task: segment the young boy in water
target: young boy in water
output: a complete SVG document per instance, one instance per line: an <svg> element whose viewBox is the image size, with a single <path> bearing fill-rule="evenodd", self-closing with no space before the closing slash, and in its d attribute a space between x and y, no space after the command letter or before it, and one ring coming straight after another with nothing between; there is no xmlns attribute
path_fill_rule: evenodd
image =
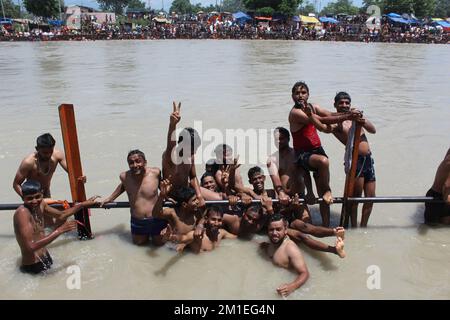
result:
<svg viewBox="0 0 450 320"><path fill-rule="evenodd" d="M86 201L76 204L74 207L61 211L51 207L43 200L44 194L41 185L38 181L28 180L21 185L21 192L24 203L15 212L13 219L16 238L21 250L22 258L22 264L20 268L22 272L34 274L40 273L51 268L53 261L45 247L62 234L76 229L77 224L76 220L66 221L66 219L80 210L97 204L95 200L98 197L93 197ZM44 229L46 226L44 220L45 217L55 218L61 225L47 236Z"/></svg>
<svg viewBox="0 0 450 320"><path fill-rule="evenodd" d="M293 144L297 159L296 160L297 164L301 166L307 171L305 175L305 184L310 184L310 178L309 171L313 171L319 197L323 198L324 202L320 203L320 210L322 218L322 226L328 227L330 222L330 210L329 206L333 201L329 181L329 164L328 157L322 147L321 142L316 129L310 118L305 112L305 108L309 107L312 113L316 114L319 118L333 116L330 112L317 105L313 105L308 102L309 96L309 89L305 82L296 82L292 89L292 97L294 104L289 114L289 119L290 129L293 140ZM334 123L352 118L353 114L349 112L345 114L328 118L326 123Z"/></svg>

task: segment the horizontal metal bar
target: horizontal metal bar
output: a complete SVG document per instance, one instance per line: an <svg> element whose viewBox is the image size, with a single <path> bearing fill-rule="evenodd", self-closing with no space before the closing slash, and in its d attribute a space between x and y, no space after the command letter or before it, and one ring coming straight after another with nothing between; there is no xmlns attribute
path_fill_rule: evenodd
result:
<svg viewBox="0 0 450 320"><path fill-rule="evenodd" d="M372 202L373 203L443 203L444 200L431 197L419 196L385 196L383 197L352 197L347 199L347 202L362 203ZM123 208L130 208L129 202L110 202L112 203L105 204L102 208L106 209ZM21 204L0 204L0 210L16 210ZM228 200L213 200L209 201L205 201L207 205L225 205L229 204ZM333 203L338 204L346 202L343 197L333 197ZM166 207L172 207L175 205L171 202L165 202L164 205ZM62 204L53 204L52 207L59 208L63 208ZM316 198L316 201L319 203L323 202L323 198ZM260 200L252 200L252 203L260 203ZM305 203L305 199L300 198L300 203ZM272 202L277 203L280 201L277 199L273 199ZM97 205L91 208L99 208ZM241 203L240 199L237 203Z"/></svg>

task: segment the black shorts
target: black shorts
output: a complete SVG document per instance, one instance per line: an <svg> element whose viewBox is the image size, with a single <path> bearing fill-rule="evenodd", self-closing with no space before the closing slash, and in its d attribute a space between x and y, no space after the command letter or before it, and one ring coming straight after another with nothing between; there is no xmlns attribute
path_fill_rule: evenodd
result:
<svg viewBox="0 0 450 320"><path fill-rule="evenodd" d="M441 218L448 216L450 216L450 206L449 206L444 203L425 203L425 207L424 216L425 223L439 223ZM430 188L427 193L426 196L428 197L432 197L442 199L442 194L439 193Z"/></svg>
<svg viewBox="0 0 450 320"><path fill-rule="evenodd" d="M53 263L53 261L51 257L47 251L46 256L40 257L40 261L31 265L22 265L20 268L21 271L25 273L36 274L38 274L47 270L51 268L51 266Z"/></svg>
<svg viewBox="0 0 450 320"><path fill-rule="evenodd" d="M372 157L371 158L371 153L370 153L365 156L358 156L356 175L357 178L362 177L364 178L365 182L374 181L376 181L375 174L374 165L374 161Z"/></svg>
<svg viewBox="0 0 450 320"><path fill-rule="evenodd" d="M306 151L300 150L296 151L296 158L295 162L298 166L299 165L305 169L305 170L310 171L316 172L317 170L309 165L309 161L310 157L314 154L322 155L328 158L322 146L314 149Z"/></svg>

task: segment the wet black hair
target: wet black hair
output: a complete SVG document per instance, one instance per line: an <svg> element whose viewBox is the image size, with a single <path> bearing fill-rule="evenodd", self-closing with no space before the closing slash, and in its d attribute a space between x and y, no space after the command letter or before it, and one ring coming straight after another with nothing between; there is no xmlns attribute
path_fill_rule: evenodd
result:
<svg viewBox="0 0 450 320"><path fill-rule="evenodd" d="M250 206L244 211L247 212L249 211L258 213L261 217L262 213L262 206L258 204L255 204Z"/></svg>
<svg viewBox="0 0 450 320"><path fill-rule="evenodd" d="M250 168L248 172L248 178L251 179L252 179L252 177L256 174L254 173L259 173L264 174L263 170L259 166L255 166L255 167Z"/></svg>
<svg viewBox="0 0 450 320"><path fill-rule="evenodd" d="M127 156L127 160L128 160L130 156L135 155L137 155L143 158L144 161L146 161L146 159L145 154L141 151L137 149L129 151L128 155Z"/></svg>
<svg viewBox="0 0 450 320"><path fill-rule="evenodd" d="M182 187L178 189L176 193L176 199L180 204L183 202L187 203L192 197L196 195L196 193L194 189L189 187Z"/></svg>
<svg viewBox="0 0 450 320"><path fill-rule="evenodd" d="M292 94L294 94L294 92L298 89L296 88L302 87L306 88L309 94L309 88L306 83L302 81L297 81L299 82L296 82L292 88Z"/></svg>
<svg viewBox="0 0 450 320"><path fill-rule="evenodd" d="M202 176L200 180L202 186L204 181L205 178L210 176L210 178L211 176L214 180L215 178L212 172L206 171L208 172L205 172Z"/></svg>
<svg viewBox="0 0 450 320"><path fill-rule="evenodd" d="M348 99L351 103L351 98L349 94L346 92L345 92L342 91L337 93L334 99L334 103L336 104L342 99Z"/></svg>
<svg viewBox="0 0 450 320"><path fill-rule="evenodd" d="M277 127L276 126L275 131L277 131L284 136L288 138L288 141L290 141L290 134L289 130L285 129L287 128L281 127Z"/></svg>
<svg viewBox="0 0 450 320"><path fill-rule="evenodd" d="M55 145L55 140L50 133L46 133L39 136L36 141L36 148L53 148Z"/></svg>
<svg viewBox="0 0 450 320"><path fill-rule="evenodd" d="M37 193L42 192L42 188L40 182L33 180L26 180L21 186L22 193L23 197L30 195L36 194Z"/></svg>
<svg viewBox="0 0 450 320"><path fill-rule="evenodd" d="M222 209L221 208L221 207L213 205L213 206L207 208L206 213L205 211L205 216L209 217L209 216L211 212L215 212L219 214L222 218L224 214L224 213Z"/></svg>
<svg viewBox="0 0 450 320"><path fill-rule="evenodd" d="M189 139L191 151L195 151L201 144L201 140L199 135L197 131L191 127L187 127L182 130L179 135L178 140L178 144L180 144L185 139Z"/></svg>
<svg viewBox="0 0 450 320"><path fill-rule="evenodd" d="M287 221L285 217L281 214L280 213L276 213L274 214L269 217L268 224L270 224L272 222L276 222L282 220L285 226L286 224L287 226Z"/></svg>

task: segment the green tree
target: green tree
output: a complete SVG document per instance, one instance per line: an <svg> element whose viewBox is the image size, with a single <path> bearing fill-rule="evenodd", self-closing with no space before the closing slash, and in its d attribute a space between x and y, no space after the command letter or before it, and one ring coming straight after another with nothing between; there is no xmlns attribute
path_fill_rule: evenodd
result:
<svg viewBox="0 0 450 320"><path fill-rule="evenodd" d="M327 5L327 6L323 8L320 14L322 15L329 14L336 15L334 14L345 13L350 15L354 15L359 12L359 8L353 5L352 1L350 0L337 0L336 2L332 2Z"/></svg>
<svg viewBox="0 0 450 320"><path fill-rule="evenodd" d="M45 17L43 18L59 17L60 11L59 0L24 0L24 3L26 10L36 16ZM61 0L61 9L65 7Z"/></svg>
<svg viewBox="0 0 450 320"><path fill-rule="evenodd" d="M437 0L434 16L443 18L450 17L450 0Z"/></svg>
<svg viewBox="0 0 450 320"><path fill-rule="evenodd" d="M224 0L222 6L222 11L234 13L234 12L241 11L245 10L242 0Z"/></svg>
<svg viewBox="0 0 450 320"><path fill-rule="evenodd" d="M2 0L3 2L3 7L5 14L6 17L11 18L19 18L20 16L20 6L19 6L15 4L10 0ZM1 16L2 18L4 17L2 16Z"/></svg>
<svg viewBox="0 0 450 320"><path fill-rule="evenodd" d="M257 10L268 7L272 8L274 12L279 12L285 14L289 16L295 15L297 11L299 6L302 2L302 0L243 0L246 8L257 11Z"/></svg>
<svg viewBox="0 0 450 320"><path fill-rule="evenodd" d="M414 0L386 0L384 11L386 14L391 13L396 13L400 14L407 13L412 13L413 11Z"/></svg>
<svg viewBox="0 0 450 320"><path fill-rule="evenodd" d="M107 11L111 11L117 14L123 14L124 10L128 5L130 1L131 0L96 0L102 10Z"/></svg>
<svg viewBox="0 0 450 320"><path fill-rule="evenodd" d="M175 12L181 14L191 13L193 12L193 8L189 0L174 0L170 8L169 12Z"/></svg>
<svg viewBox="0 0 450 320"><path fill-rule="evenodd" d="M362 6L360 10L360 13L367 13L367 10L369 6L374 5L379 7L380 9L380 14L383 14L384 10L384 5L385 7L386 0L363 0L362 2ZM373 14L373 12L370 12L370 14Z"/></svg>
<svg viewBox="0 0 450 320"><path fill-rule="evenodd" d="M414 0L413 6L414 14L419 18L428 17L426 16L431 16L434 14L436 6L436 1L434 0Z"/></svg>
<svg viewBox="0 0 450 320"><path fill-rule="evenodd" d="M140 9L144 9L146 8L146 4L143 2L139 0L130 0L128 3L127 8L130 9L135 9L139 10Z"/></svg>
<svg viewBox="0 0 450 320"><path fill-rule="evenodd" d="M306 15L306 16L310 13L316 13L316 9L314 5L312 3L308 2L305 2L299 9L299 13L302 15Z"/></svg>
<svg viewBox="0 0 450 320"><path fill-rule="evenodd" d="M262 7L264 8L259 8L256 10L256 14L260 16L272 16L275 12L275 10L271 7Z"/></svg>

